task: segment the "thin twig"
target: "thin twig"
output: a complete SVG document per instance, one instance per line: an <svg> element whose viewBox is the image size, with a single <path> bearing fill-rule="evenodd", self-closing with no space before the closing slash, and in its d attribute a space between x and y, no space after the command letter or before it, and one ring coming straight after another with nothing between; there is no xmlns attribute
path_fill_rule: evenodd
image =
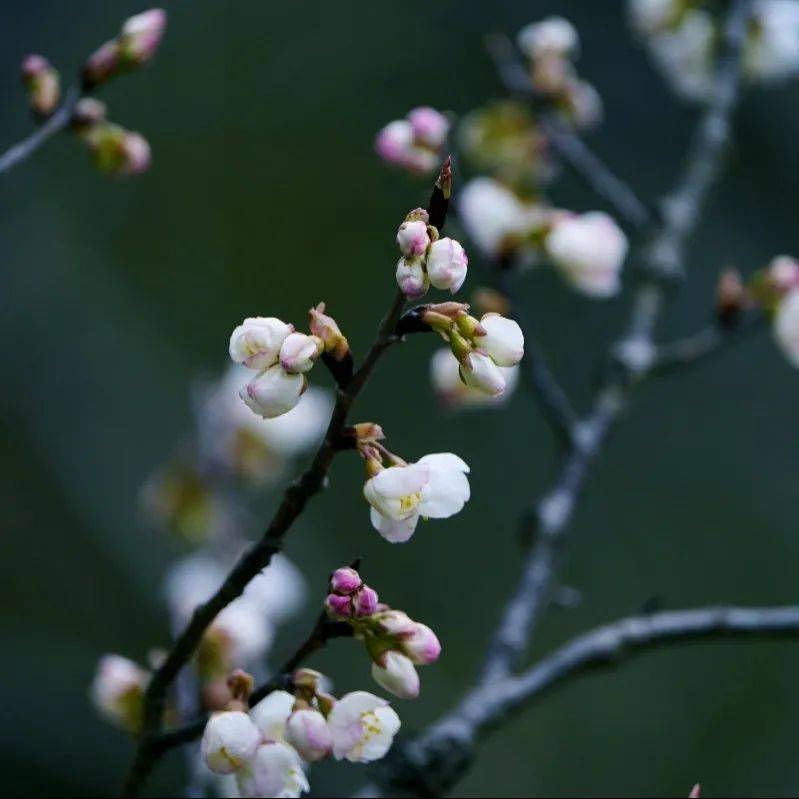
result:
<svg viewBox="0 0 799 799"><path fill-rule="evenodd" d="M59 107L45 122L26 138L12 146L0 156L0 174L5 173L29 157L51 138L69 126L75 106L81 95L78 87L71 87Z"/></svg>
<svg viewBox="0 0 799 799"><path fill-rule="evenodd" d="M555 485L526 517L524 526L529 540L536 534L516 589L506 607L482 671L482 681L490 682L507 675L524 652L540 613L547 603L554 578L554 562L591 464L601 450L609 431L621 415L630 386L646 377L651 368L655 329L665 303L667 282L681 278L684 272L683 253L686 242L698 222L700 208L719 172L721 160L729 139L730 121L739 93L740 57L749 11L749 0L735 0L725 25L725 49L719 59L712 98L700 122L686 161L685 170L673 192L664 199L663 221L646 255L644 279L635 295L626 332L612 348L618 362L597 394L592 412L578 426L576 444L566 456Z"/></svg>
<svg viewBox="0 0 799 799"><path fill-rule="evenodd" d="M586 180L593 190L611 205L624 222L635 228L643 228L654 221L655 215L636 195L630 186L613 172L557 114L547 110L545 101L536 93L528 73L520 63L518 54L511 41L506 35L497 33L486 38L486 47L504 88L510 93L533 104L538 111L536 120L554 149L573 170Z"/></svg>
<svg viewBox="0 0 799 799"><path fill-rule="evenodd" d="M352 404L368 380L384 351L400 339L396 331L405 303L404 294L398 290L377 331L376 338L346 387L338 389L336 401L324 440L306 472L287 489L277 510L261 539L243 554L214 595L196 608L188 624L177 637L164 661L154 673L145 693L142 729L137 750L123 789L123 796L133 796L140 790L161 754L155 745L161 731L167 692L180 671L191 659L205 632L220 611L241 595L250 581L268 566L273 555L280 551L285 536L310 499L324 487L329 469L338 452ZM444 177L451 181L450 162L447 158L430 200L441 229L445 224L448 199L443 197L439 182Z"/></svg>
<svg viewBox="0 0 799 799"><path fill-rule="evenodd" d="M521 711L533 700L568 679L599 670L617 666L637 655L655 649L681 643L717 641L726 638L765 637L794 637L799 635L799 606L767 608L715 607L664 612L625 618L579 635L559 648L519 675L508 677L494 684L478 686L464 696L458 707L429 729L424 735L400 748L383 769L375 770L376 779L387 795L440 796L451 788L468 767L478 744L512 715ZM375 795L378 791L371 787L360 795Z"/></svg>

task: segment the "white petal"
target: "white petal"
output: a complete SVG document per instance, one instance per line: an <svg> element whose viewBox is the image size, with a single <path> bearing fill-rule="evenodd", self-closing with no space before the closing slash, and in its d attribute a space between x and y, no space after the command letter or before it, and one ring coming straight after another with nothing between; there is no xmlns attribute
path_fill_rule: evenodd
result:
<svg viewBox="0 0 799 799"><path fill-rule="evenodd" d="M295 699L293 695L285 691L274 691L254 706L250 711L250 716L266 740L280 741L284 739L286 721L291 713Z"/></svg>
<svg viewBox="0 0 799 799"><path fill-rule="evenodd" d="M399 498L414 494L420 491L429 479L429 473L427 467L416 464L411 464L407 466L396 466L387 468L371 479L375 491L386 497L393 498Z"/></svg>
<svg viewBox="0 0 799 799"><path fill-rule="evenodd" d="M399 520L394 520L382 515L376 508L372 507L370 510L370 519L373 526L387 541L394 543L403 543L410 539L415 531L419 518L419 514L417 513L405 519Z"/></svg>

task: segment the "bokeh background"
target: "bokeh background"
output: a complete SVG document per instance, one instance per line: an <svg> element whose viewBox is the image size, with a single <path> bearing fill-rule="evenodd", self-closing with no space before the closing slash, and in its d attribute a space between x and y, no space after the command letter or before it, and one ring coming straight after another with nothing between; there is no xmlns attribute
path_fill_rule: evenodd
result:
<svg viewBox="0 0 799 799"><path fill-rule="evenodd" d="M85 698L97 656L111 650L139 659L168 636L159 580L182 547L146 528L136 508L141 482L191 430L189 389L194 379L223 369L229 332L245 315L272 314L300 321L310 304L324 298L360 352L393 291L394 229L407 209L425 200L428 184L385 169L370 150L375 130L421 102L461 113L501 93L481 43L488 30L513 32L532 19L557 11L575 21L584 37L581 68L606 99L607 119L590 143L649 200L670 187L696 115L672 99L627 31L621 2L593 0L333 4L193 1L167 4L171 25L155 67L115 82L103 94L115 119L149 136L154 169L139 180L111 182L95 173L78 143L64 136L2 180L0 226L0 495L3 522L0 567L0 792L7 795L105 795L117 789L131 753L130 740L97 720ZM574 523L564 580L583 594L579 607L550 613L534 644L538 654L583 629L633 611L654 599L664 608L721 602L788 603L797 599L797 376L762 331L701 367L644 386L597 468ZM609 672L575 681L538 702L489 741L458 792L463 795L683 795L700 779L709 795L796 795L799 790L799 647L793 642L725 642L650 653ZM423 699L399 708L407 731L423 725L452 704L473 675L519 562L514 519L553 477L553 440L528 397L518 392L506 412L449 415L437 408L426 379L431 342L421 337L392 352L359 404L356 417L380 421L403 454L455 450L473 465L473 499L462 515L422 528L409 546L388 546L369 527L357 459L340 458L333 470L334 489L316 500L288 538L287 549L319 592L330 569L361 554L369 581L390 601L440 631L446 656L423 673ZM751 271L779 251L797 252L799 85L751 93L742 106L730 168L689 252L690 281L664 322L664 336L690 332L707 322L716 271L729 263ZM3 2L0 8L0 134L9 144L30 130L16 68L27 51L45 52L66 74L140 6L124 0ZM574 296L547 270L522 282L525 305L560 377L583 405L588 398L601 352L623 321L630 293L606 303ZM369 684L364 653L341 642L315 661L345 689ZM362 784L364 770L342 765L316 769L312 781L316 795L345 794ZM556 202L581 211L603 206L568 175L552 192ZM174 755L159 768L152 792L180 793L182 759ZM290 651L314 614L313 598L302 619L282 631L276 654ZM267 519L277 491L254 497L260 518Z"/></svg>

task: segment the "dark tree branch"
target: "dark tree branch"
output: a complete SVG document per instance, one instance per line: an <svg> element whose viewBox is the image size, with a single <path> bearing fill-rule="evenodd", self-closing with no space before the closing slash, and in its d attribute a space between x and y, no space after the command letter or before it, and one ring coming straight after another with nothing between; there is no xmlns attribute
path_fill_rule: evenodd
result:
<svg viewBox="0 0 799 799"><path fill-rule="evenodd" d="M565 458L555 485L525 518L525 539L533 541L518 584L505 609L482 671L482 682L490 682L506 676L522 656L541 611L547 605L554 578L554 564L564 533L572 519L573 511L591 464L601 450L611 429L622 413L630 387L647 376L652 366L653 340L657 323L664 307L669 279L678 280L684 274L683 256L685 244L698 222L700 208L718 174L729 137L732 114L739 94L741 53L749 12L749 0L735 0L725 23L724 49L718 62L712 97L701 119L686 161L685 170L673 192L665 198L663 221L645 257L645 277L635 295L626 333L612 348L618 362L598 392L591 414L578 424L575 444Z"/></svg>
<svg viewBox="0 0 799 799"><path fill-rule="evenodd" d="M62 103L52 115L30 135L7 150L0 157L0 174L5 173L32 155L51 138L68 127L71 122L75 106L80 97L80 92L75 86L68 90Z"/></svg>
<svg viewBox="0 0 799 799"><path fill-rule="evenodd" d="M477 686L464 697L458 706L417 739L400 748L382 769L375 770L377 780L387 795L440 796L451 788L468 767L481 740L513 714L518 713L533 700L568 679L599 670L616 667L635 656L651 650L681 643L717 641L726 638L768 637L779 638L799 636L799 606L768 608L712 607L659 613L625 618L580 635L548 655L526 671L493 684Z"/></svg>
<svg viewBox="0 0 799 799"><path fill-rule="evenodd" d="M527 70L520 63L518 54L511 40L504 34L494 34L486 38L486 47L504 87L509 93L531 103L537 111L536 120L554 149L575 172L584 178L595 192L613 207L622 220L632 227L642 229L654 221L655 215L636 195L629 185L622 180L592 151L578 135L553 112L547 109L547 102L536 93Z"/></svg>

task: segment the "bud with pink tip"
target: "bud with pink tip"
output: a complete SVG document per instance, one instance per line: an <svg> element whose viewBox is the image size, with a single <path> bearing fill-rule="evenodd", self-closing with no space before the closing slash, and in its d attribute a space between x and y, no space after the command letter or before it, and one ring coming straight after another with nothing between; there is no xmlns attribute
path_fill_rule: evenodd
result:
<svg viewBox="0 0 799 799"><path fill-rule="evenodd" d="M350 567L342 567L333 572L330 579L330 590L336 594L349 595L356 593L361 587L363 583L359 573L354 569Z"/></svg>
<svg viewBox="0 0 799 799"><path fill-rule="evenodd" d="M120 55L125 67L136 67L143 66L151 60L157 51L164 33L167 21L167 12L157 7L128 18L123 25L119 39Z"/></svg>
<svg viewBox="0 0 799 799"><path fill-rule="evenodd" d="M130 131L111 123L103 123L92 126L87 132L85 139L92 153L96 166L104 173L116 176L135 176L149 169L151 159L150 148L146 139L139 133Z"/></svg>
<svg viewBox="0 0 799 799"><path fill-rule="evenodd" d="M411 635L416 631L416 624L406 613L396 610L387 610L379 615L377 619L378 629L385 635L396 637Z"/></svg>
<svg viewBox="0 0 799 799"><path fill-rule="evenodd" d="M350 351L347 339L342 333L335 319L325 313L325 303L321 302L309 311L311 334L319 338L323 343L325 352L330 353L336 361L341 361L348 356Z"/></svg>
<svg viewBox="0 0 799 799"><path fill-rule="evenodd" d="M410 123L416 141L432 149L436 150L444 145L450 128L450 123L446 116L430 106L422 106L413 109L408 113L407 118Z"/></svg>
<svg viewBox="0 0 799 799"><path fill-rule="evenodd" d="M261 372L254 378L240 391L239 396L254 412L266 419L271 419L286 413L296 406L307 385L305 377L301 374L293 374L286 372L280 364L275 364Z"/></svg>
<svg viewBox="0 0 799 799"><path fill-rule="evenodd" d="M301 374L310 370L325 347L320 338L301 333L295 332L289 334L283 342L279 354L279 361L284 370L291 374Z"/></svg>
<svg viewBox="0 0 799 799"><path fill-rule="evenodd" d="M376 612L379 602L378 594L375 590L368 586L364 585L352 598L352 603L353 615L357 618L361 618L370 616Z"/></svg>
<svg viewBox="0 0 799 799"><path fill-rule="evenodd" d="M36 115L43 118L50 116L57 108L60 98L60 77L58 72L45 57L37 54L31 54L24 59L21 66L22 81L28 91L28 95L31 108Z"/></svg>
<svg viewBox="0 0 799 799"><path fill-rule="evenodd" d="M793 366L799 368L799 288L788 292L778 303L774 318L774 334L777 342L784 355Z"/></svg>
<svg viewBox="0 0 799 799"><path fill-rule="evenodd" d="M430 247L426 260L427 271L431 284L438 289L447 290L454 294L460 289L466 279L468 259L462 246L456 240L446 237L434 242Z"/></svg>
<svg viewBox="0 0 799 799"><path fill-rule="evenodd" d="M427 273L425 272L423 263L420 258L401 258L397 264L396 275L397 285L406 297L410 300L415 300L421 298L427 293L430 283Z"/></svg>
<svg viewBox="0 0 799 799"><path fill-rule="evenodd" d="M785 255L780 255L773 258L768 266L767 273L768 281L779 294L783 294L795 288L799 287L799 261L791 256Z"/></svg>
<svg viewBox="0 0 799 799"><path fill-rule="evenodd" d="M420 690L420 680L413 663L407 656L395 650L390 650L382 654L378 661L372 663L372 677L381 687L400 698L411 699L418 697Z"/></svg>
<svg viewBox="0 0 799 799"><path fill-rule="evenodd" d="M90 129L106 120L107 107L103 102L91 97L83 97L76 104L72 114L71 124L73 129L79 134L83 134Z"/></svg>
<svg viewBox="0 0 799 799"><path fill-rule="evenodd" d="M90 90L106 81L118 72L120 61L120 50L118 41L114 39L105 43L89 56L84 64L82 72L82 82L85 89Z"/></svg>
<svg viewBox="0 0 799 799"><path fill-rule="evenodd" d="M289 716L286 726L286 738L288 743L293 746L304 760L310 763L316 762L327 757L332 752L332 736L324 716L317 710L311 708L297 709Z"/></svg>
<svg viewBox="0 0 799 799"><path fill-rule="evenodd" d="M375 141L375 149L379 156L387 162L402 165L405 161L408 150L412 147L414 138L413 129L409 121L405 120L395 120L386 125L378 134Z"/></svg>
<svg viewBox="0 0 799 799"><path fill-rule="evenodd" d="M407 220L400 225L396 238L397 244L402 254L408 258L412 258L422 256L425 252L430 243L430 238L428 232L427 222L422 219L416 219L414 220Z"/></svg>
<svg viewBox="0 0 799 799"><path fill-rule="evenodd" d="M427 626L417 622L413 633L409 636L403 638L401 644L402 651L417 665L431 664L437 660L441 651L441 645L435 633Z"/></svg>

